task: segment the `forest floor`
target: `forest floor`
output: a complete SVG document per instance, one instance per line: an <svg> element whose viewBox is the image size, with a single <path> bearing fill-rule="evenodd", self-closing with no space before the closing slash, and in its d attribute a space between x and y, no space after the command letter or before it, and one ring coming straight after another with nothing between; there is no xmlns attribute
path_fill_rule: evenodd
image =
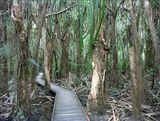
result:
<svg viewBox="0 0 160 121"><path fill-rule="evenodd" d="M46 94L43 89L43 87L39 86L37 86L36 89L36 94L35 92L36 97L33 102L32 107L33 105L33 109L31 114L28 120L26 121L51 121L53 109L54 104L54 100L55 94L54 94L50 92L49 92Z"/></svg>
<svg viewBox="0 0 160 121"><path fill-rule="evenodd" d="M139 121L138 119L134 120L132 120L132 104L131 99L130 84L127 82L130 82L127 76L122 75L120 78L121 85L119 83L117 87L110 86L113 85L108 83L108 89L106 97L107 106L106 111L103 115L101 115L95 112L96 113L87 113L91 120L92 121ZM49 93L45 95L43 88L38 86L37 85L35 93L35 97L32 104L33 108L32 112L28 120L26 121L49 121L51 120L54 102L54 97L55 95ZM151 84L148 78L146 80L146 85L148 90L146 94L145 102L142 106L142 117L143 121L160 121L160 82L157 80L155 80L154 88L152 90L151 88ZM89 77L83 77L80 82L76 82L76 85L73 84L73 82L68 82L68 79L57 79L56 81L59 85L64 86L68 85L68 88L73 88L77 94L85 110L86 109L87 99L87 98L90 91L91 82ZM13 120L9 120L10 118L9 114L11 114L11 110L14 105L15 104L10 103L9 100L6 95L2 95L4 96L0 96L0 121L11 121ZM9 117L7 120L3 120L3 117L7 115ZM14 121L20 121L15 119Z"/></svg>
<svg viewBox="0 0 160 121"><path fill-rule="evenodd" d="M154 88L152 90L151 87L151 81L147 81L150 79L146 79L146 84L148 84L146 90L147 88L146 97L144 103L143 105L142 103L142 117L138 119L134 119L133 117L132 108L132 101L131 97L130 84L127 82L130 82L129 78L126 77L128 76L124 76L122 75L119 81L120 82L121 82L116 88L112 86L114 84L107 84L110 86L106 86L110 88L108 88L106 101L108 105L107 108L106 113L105 111L104 115L99 115L95 113L90 113L91 121L160 121L160 86L159 82L155 80ZM144 95L141 96L145 97Z"/></svg>
<svg viewBox="0 0 160 121"><path fill-rule="evenodd" d="M111 86L114 84L110 84L108 83L106 87L110 87L107 90L106 101L108 105L107 104L106 112L102 115L99 114L95 112L96 113L87 113L92 121L160 121L160 83L159 81L155 79L154 82L155 83L153 89L151 89L152 81L151 77L147 76L146 77L146 89L148 90L146 93L146 97L144 102L145 102L142 106L142 117L138 119L134 119L132 113L132 105L131 96L130 85L129 83L130 81L128 76L121 75L119 79L120 84L119 82L118 86ZM88 95L90 91L91 83L89 76L79 79L81 80L80 83L76 82L76 86L72 83L74 82L69 82L69 88L73 88L77 94L81 102L85 109L86 109ZM60 79L62 80L57 80L57 84L58 82L61 86L65 86L68 85L68 80L64 79Z"/></svg>
<svg viewBox="0 0 160 121"><path fill-rule="evenodd" d="M53 108L54 102L54 100L55 94L51 93L52 92L44 93L44 88L40 86L36 86L34 97L34 99L32 101L32 111L28 119L23 119L23 114L17 113L16 117L15 114L13 117L13 109L15 106L15 104L13 104L10 98L6 95L0 96L0 121L51 121Z"/></svg>

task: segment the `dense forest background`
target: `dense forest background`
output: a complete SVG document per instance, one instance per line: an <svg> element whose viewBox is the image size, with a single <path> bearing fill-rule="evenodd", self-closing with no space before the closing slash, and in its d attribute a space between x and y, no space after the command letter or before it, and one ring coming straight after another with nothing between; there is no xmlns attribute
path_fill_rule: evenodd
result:
<svg viewBox="0 0 160 121"><path fill-rule="evenodd" d="M96 115L106 115L110 116L107 120L119 121L119 119L129 117L128 121L135 120L158 121L160 113L160 55L160 0L0 0L0 121L11 116L12 119L25 121L33 113L36 96L37 86L35 82L37 74L43 71L46 84L44 89L46 93L50 83L58 83L63 86L67 86L75 90L87 112L96 113Z"/></svg>

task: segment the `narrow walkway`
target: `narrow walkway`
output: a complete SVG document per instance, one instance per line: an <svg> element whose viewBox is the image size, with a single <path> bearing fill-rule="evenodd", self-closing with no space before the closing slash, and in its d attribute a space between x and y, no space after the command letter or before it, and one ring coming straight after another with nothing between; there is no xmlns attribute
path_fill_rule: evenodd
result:
<svg viewBox="0 0 160 121"><path fill-rule="evenodd" d="M52 120L50 121L89 121L89 120L86 115L81 104L80 103L77 96L74 92L74 91L67 89L64 88L56 85L52 83L51 86L51 90L56 93L56 97L54 107L52 116ZM41 80L43 79L37 76L36 81L39 84L43 86L44 86L44 80Z"/></svg>

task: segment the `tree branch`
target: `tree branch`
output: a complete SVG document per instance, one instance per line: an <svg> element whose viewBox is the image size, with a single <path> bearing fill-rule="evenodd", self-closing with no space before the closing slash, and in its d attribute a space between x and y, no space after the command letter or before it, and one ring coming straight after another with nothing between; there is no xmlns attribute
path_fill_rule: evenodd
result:
<svg viewBox="0 0 160 121"><path fill-rule="evenodd" d="M70 9L74 7L79 6L80 5L76 4L71 6L70 6L66 8L65 9L58 12L52 13L46 15L46 18L52 15L58 15L65 12Z"/></svg>
<svg viewBox="0 0 160 121"><path fill-rule="evenodd" d="M120 7L125 1L126 0L122 0L118 6L116 10L116 14L117 13Z"/></svg>

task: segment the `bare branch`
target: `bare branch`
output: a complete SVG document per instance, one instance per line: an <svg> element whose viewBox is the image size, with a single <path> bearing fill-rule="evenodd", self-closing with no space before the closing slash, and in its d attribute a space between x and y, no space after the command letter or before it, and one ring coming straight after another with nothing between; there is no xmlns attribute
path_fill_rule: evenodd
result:
<svg viewBox="0 0 160 121"><path fill-rule="evenodd" d="M46 17L46 18L52 15L58 15L65 12L70 9L74 7L78 6L80 5L77 4L70 6L66 8L65 9L58 12L52 13L47 14Z"/></svg>

